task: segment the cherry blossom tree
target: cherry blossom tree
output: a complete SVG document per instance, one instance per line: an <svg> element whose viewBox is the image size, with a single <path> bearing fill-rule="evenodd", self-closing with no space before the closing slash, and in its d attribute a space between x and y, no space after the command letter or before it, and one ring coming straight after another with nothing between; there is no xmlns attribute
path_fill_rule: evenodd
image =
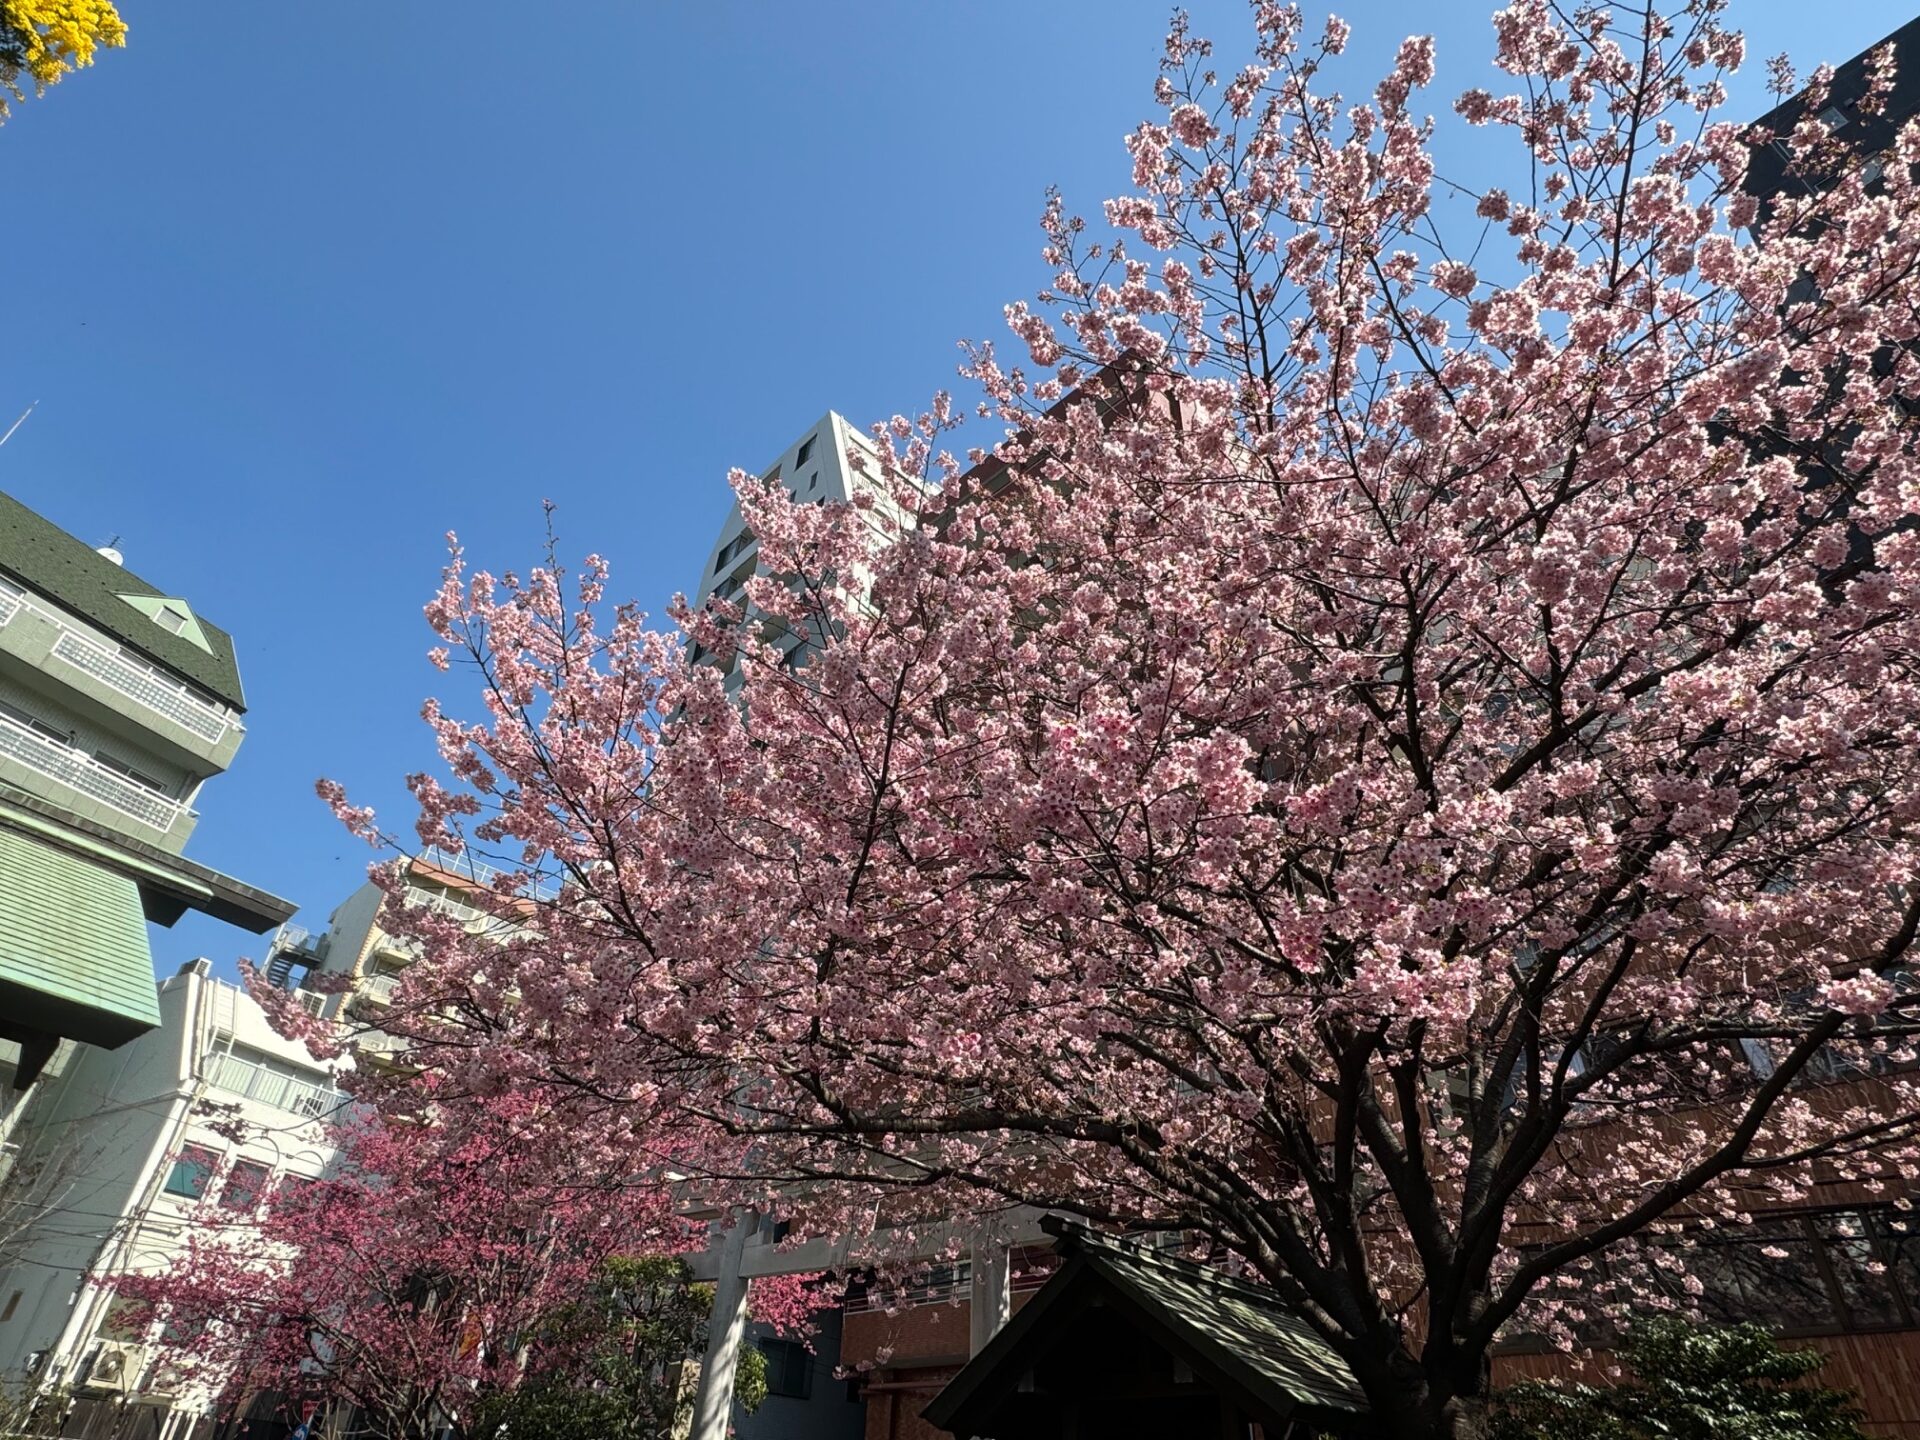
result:
<svg viewBox="0 0 1920 1440"><path fill-rule="evenodd" d="M505 945L424 926L408 1061L473 1094L543 1095L590 1108L599 1144L643 1143L667 1114L693 1131L678 1164L711 1194L780 1207L815 1234L1042 1204L1113 1225L1199 1235L1293 1302L1353 1368L1383 1437L1480 1437L1495 1343L1523 1326L1572 1345L1576 1321L1622 1306L1688 1306L1687 1237L1835 1186L1904 1203L1920 1097L1911 1076L1920 726L1913 394L1920 131L1906 125L1871 168L1823 120L1824 70L1782 134L1754 134L1722 109L1744 46L1716 1L1604 8L1519 0L1493 17L1504 94L1468 91L1445 120L1503 184L1466 194L1438 178L1421 94L1437 74L1432 42L1410 38L1368 99L1325 88L1347 28L1260 3L1249 63L1228 69L1178 23L1105 231L1048 205L1045 291L1008 311L1022 361L976 347L965 370L995 441L955 455L953 402L877 429L872 499L817 507L735 474L762 563L741 604L675 609L669 630L605 600L606 564L496 576L455 558L427 616L484 701L478 721L429 705L448 773L414 778L423 842L473 845L564 882L523 924ZM1778 146L1794 182L1762 205L1743 185L1756 146ZM1883 107L1893 63L1879 56L1861 114ZM328 787L343 817L370 835L376 822ZM735 689L688 642L739 668Z"/></svg>
<svg viewBox="0 0 1920 1440"><path fill-rule="evenodd" d="M117 1289L160 1312L184 1378L224 1391L230 1404L266 1390L353 1405L377 1433L401 1440L438 1434L482 1393L514 1388L526 1375L529 1339L576 1299L615 1256L684 1251L691 1237L663 1194L549 1147L551 1116L507 1097L455 1119L402 1120L365 1108L343 1125L337 1173L316 1181L287 1182L270 1197L208 1205L189 1233L185 1255L164 1273L117 1277Z"/></svg>

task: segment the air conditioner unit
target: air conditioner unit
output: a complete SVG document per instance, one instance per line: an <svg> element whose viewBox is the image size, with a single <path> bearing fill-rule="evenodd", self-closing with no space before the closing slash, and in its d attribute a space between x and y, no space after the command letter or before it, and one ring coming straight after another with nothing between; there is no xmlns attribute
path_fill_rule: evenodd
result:
<svg viewBox="0 0 1920 1440"><path fill-rule="evenodd" d="M106 1341L100 1344L87 1366L81 1383L82 1388L126 1392L132 1388L145 1361L146 1346L126 1342Z"/></svg>
<svg viewBox="0 0 1920 1440"><path fill-rule="evenodd" d="M184 1367L178 1359L163 1359L156 1363L144 1389L147 1398L169 1398L177 1394L185 1379Z"/></svg>

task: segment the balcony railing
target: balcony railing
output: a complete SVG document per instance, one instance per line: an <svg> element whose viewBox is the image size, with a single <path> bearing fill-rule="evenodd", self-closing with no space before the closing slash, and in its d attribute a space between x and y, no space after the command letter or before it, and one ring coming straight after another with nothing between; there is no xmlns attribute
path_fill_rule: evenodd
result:
<svg viewBox="0 0 1920 1440"><path fill-rule="evenodd" d="M59 659L211 744L221 741L229 730L245 728L237 715L227 708L203 700L192 691L73 627L63 615L36 603L19 590L0 581L0 628L23 610L31 610L59 627L51 652Z"/></svg>
<svg viewBox="0 0 1920 1440"><path fill-rule="evenodd" d="M910 1309L939 1304L954 1304L971 1299L971 1261L959 1261L935 1268L930 1274L897 1290L865 1289L847 1299L843 1309L850 1314L893 1309ZM1040 1290L1059 1268L1059 1258L1048 1251L1017 1257L1010 1268L1007 1284L1008 1294L1021 1295Z"/></svg>
<svg viewBox="0 0 1920 1440"><path fill-rule="evenodd" d="M268 1106L316 1120L328 1115L340 1105L343 1096L330 1085L314 1083L262 1067L230 1053L223 1053L214 1057L209 1079L213 1086Z"/></svg>
<svg viewBox="0 0 1920 1440"><path fill-rule="evenodd" d="M171 684L147 668L70 630L57 636L51 653L73 666L211 744L221 741L230 729L240 728L237 718L224 709L207 704L182 687Z"/></svg>
<svg viewBox="0 0 1920 1440"><path fill-rule="evenodd" d="M419 862L434 869L469 881L482 888L492 889L502 876L512 877L516 872L506 871L476 858L470 851L454 854L432 845L421 852ZM519 887L517 893L532 898L550 898L557 890L556 882L550 877L537 877Z"/></svg>
<svg viewBox="0 0 1920 1440"><path fill-rule="evenodd" d="M401 978L399 974L375 972L363 976L357 988L357 994L367 1000L380 1005L390 1004L397 989Z"/></svg>
<svg viewBox="0 0 1920 1440"><path fill-rule="evenodd" d="M166 833L187 809L182 803L120 775L79 750L41 734L6 715L0 713L0 755L10 758L41 774L65 784L159 832Z"/></svg>

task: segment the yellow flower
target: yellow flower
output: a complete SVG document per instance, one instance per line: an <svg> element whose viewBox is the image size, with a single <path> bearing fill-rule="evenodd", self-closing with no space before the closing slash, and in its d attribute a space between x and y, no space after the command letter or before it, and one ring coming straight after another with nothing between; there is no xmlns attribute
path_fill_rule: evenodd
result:
<svg viewBox="0 0 1920 1440"><path fill-rule="evenodd" d="M58 81L64 74L92 63L97 48L124 46L127 26L110 0L0 0L0 85L16 99L24 98L20 77L30 76L37 94ZM4 92L0 93L0 120L9 113Z"/></svg>

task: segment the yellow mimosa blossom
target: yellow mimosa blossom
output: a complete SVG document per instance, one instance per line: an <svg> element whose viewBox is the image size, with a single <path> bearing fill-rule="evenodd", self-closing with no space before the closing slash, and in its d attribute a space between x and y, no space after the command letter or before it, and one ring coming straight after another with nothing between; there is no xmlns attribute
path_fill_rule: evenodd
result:
<svg viewBox="0 0 1920 1440"><path fill-rule="evenodd" d="M59 80L64 74L92 63L97 47L121 47L125 42L126 26L111 0L0 0L0 85L16 99L24 98L21 77L30 77L37 93ZM0 92L0 119L8 113L5 94Z"/></svg>

